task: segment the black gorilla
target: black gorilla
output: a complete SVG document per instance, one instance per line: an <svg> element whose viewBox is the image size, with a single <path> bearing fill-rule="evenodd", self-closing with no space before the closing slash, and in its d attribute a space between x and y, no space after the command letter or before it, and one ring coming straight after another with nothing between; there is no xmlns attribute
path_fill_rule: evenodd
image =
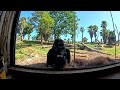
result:
<svg viewBox="0 0 120 90"><path fill-rule="evenodd" d="M56 39L53 45L53 46L49 51L47 55L47 66L50 66L56 69L62 69L65 65L66 63L70 63L70 50L66 48L62 39Z"/></svg>

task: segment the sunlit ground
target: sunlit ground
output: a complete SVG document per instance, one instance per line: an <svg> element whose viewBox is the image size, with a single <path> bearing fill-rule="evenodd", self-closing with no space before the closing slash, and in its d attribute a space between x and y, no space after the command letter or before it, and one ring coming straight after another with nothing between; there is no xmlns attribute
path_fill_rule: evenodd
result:
<svg viewBox="0 0 120 90"><path fill-rule="evenodd" d="M79 67L77 68L91 67L110 64L111 63L115 63L119 61L120 56L119 52L120 54L120 46L117 46L116 48L117 60L115 60L115 48L113 45L113 48L100 47L101 49L97 51L104 52L104 53L105 54L94 51L89 51L85 49L86 50L75 49L75 61L74 58L74 49L70 49L71 53L70 51L71 57L71 63L65 67L68 68L73 68L76 63L76 68ZM18 65L29 67L42 68L46 67L47 53L52 46L53 45L43 45L43 48L42 47L42 46L41 46L39 41L17 41L16 44L16 59L15 64ZM95 45L93 44L86 44L86 46L91 47L89 48L95 49Z"/></svg>

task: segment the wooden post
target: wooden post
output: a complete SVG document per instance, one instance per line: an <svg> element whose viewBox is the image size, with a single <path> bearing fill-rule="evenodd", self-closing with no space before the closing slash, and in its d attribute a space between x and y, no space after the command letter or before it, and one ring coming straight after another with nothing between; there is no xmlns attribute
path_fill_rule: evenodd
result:
<svg viewBox="0 0 120 90"><path fill-rule="evenodd" d="M76 35L75 30L76 32L75 28L76 30L76 26L75 23L76 25L75 18L75 14L74 17L74 67L76 67L75 58L75 33Z"/></svg>

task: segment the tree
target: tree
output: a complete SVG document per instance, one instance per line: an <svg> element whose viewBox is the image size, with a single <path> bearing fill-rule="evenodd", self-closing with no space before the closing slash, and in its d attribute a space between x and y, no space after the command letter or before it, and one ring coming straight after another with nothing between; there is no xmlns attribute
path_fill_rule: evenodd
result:
<svg viewBox="0 0 120 90"><path fill-rule="evenodd" d="M23 32L23 31L25 27L26 22L26 18L24 17L23 17L19 20L18 27L21 38L21 42L23 39L22 40Z"/></svg>
<svg viewBox="0 0 120 90"><path fill-rule="evenodd" d="M84 27L81 27L80 30L82 34L82 42L84 42L83 37L83 32L85 31Z"/></svg>
<svg viewBox="0 0 120 90"><path fill-rule="evenodd" d="M101 36L103 37L103 41L106 45L109 35L109 31L111 31L104 28L101 30Z"/></svg>
<svg viewBox="0 0 120 90"><path fill-rule="evenodd" d="M48 42L48 40L51 35L51 31L52 33L51 29L46 29L44 33L43 32L43 37L46 43L47 40Z"/></svg>
<svg viewBox="0 0 120 90"><path fill-rule="evenodd" d="M107 22L106 21L102 21L101 27L106 29L107 25Z"/></svg>
<svg viewBox="0 0 120 90"><path fill-rule="evenodd" d="M35 34L33 37L32 35L32 40L37 40L37 36Z"/></svg>
<svg viewBox="0 0 120 90"><path fill-rule="evenodd" d="M70 34L72 39L72 43L73 42L74 30L74 15L76 19L75 21L76 23L76 27L75 31L76 31L78 27L77 24L78 26L77 20L78 22L78 19L75 12L71 11L51 11L49 12L52 18L54 19L55 23L54 27L52 29L52 34L54 35L54 39L59 38L60 38L61 35Z"/></svg>
<svg viewBox="0 0 120 90"><path fill-rule="evenodd" d="M93 29L95 39L95 43L97 40L96 36L97 38L97 34L96 34L98 30L98 26L96 24L95 26L94 24Z"/></svg>
<svg viewBox="0 0 120 90"><path fill-rule="evenodd" d="M30 18L30 22L33 24L38 31L39 35L41 39L41 43L43 46L43 38L46 39L46 36L51 36L47 34L51 34L52 33L48 33L46 32L50 32L50 31L54 24L54 21L50 16L48 12L49 11L36 11L32 13L32 18ZM49 31L47 31L47 30L48 30Z"/></svg>
<svg viewBox="0 0 120 90"><path fill-rule="evenodd" d="M53 37L53 36L52 34L49 38L49 42L54 42Z"/></svg>
<svg viewBox="0 0 120 90"><path fill-rule="evenodd" d="M54 41L56 38L60 38L60 34L61 36L64 32L64 28L66 27L65 22L65 17L66 19L65 14L65 12L63 11L50 11L49 13L52 18L53 18L55 22L53 28L52 29L52 33L54 36Z"/></svg>
<svg viewBox="0 0 120 90"><path fill-rule="evenodd" d="M87 42L88 39L85 37L83 38L83 42Z"/></svg>
<svg viewBox="0 0 120 90"><path fill-rule="evenodd" d="M108 33L106 32L108 32L106 28L107 28L107 22L106 21L102 21L101 28L102 26L101 34L103 38L103 42L106 43L107 41L107 37Z"/></svg>
<svg viewBox="0 0 120 90"><path fill-rule="evenodd" d="M36 40L41 40L40 34L41 35L38 31L36 38Z"/></svg>
<svg viewBox="0 0 120 90"><path fill-rule="evenodd" d="M91 24L88 28L88 31L91 39L91 43L92 43L93 33L94 35L93 26Z"/></svg>
<svg viewBox="0 0 120 90"><path fill-rule="evenodd" d="M28 37L28 40L30 40L30 35L31 37L30 33L31 34L33 30L33 27L31 23L30 22L26 22L26 25L23 32L24 32L25 36L27 33Z"/></svg>
<svg viewBox="0 0 120 90"><path fill-rule="evenodd" d="M81 20L77 17L76 12L72 11L66 12L67 13L66 17L67 15L67 21L66 25L67 27L65 31L66 31L65 35L67 33L71 35L72 43L73 45L74 39L74 35L78 35L76 34L80 32L78 30L77 32L78 26L78 21ZM74 25L75 27L75 34L74 31ZM75 22L75 23L74 24L74 22Z"/></svg>
<svg viewBox="0 0 120 90"><path fill-rule="evenodd" d="M115 31L109 31L108 44L111 45L116 42L116 40Z"/></svg>
<svg viewBox="0 0 120 90"><path fill-rule="evenodd" d="M67 42L69 45L70 43L70 39L68 37Z"/></svg>
<svg viewBox="0 0 120 90"><path fill-rule="evenodd" d="M105 34L106 42L107 44L108 40L110 34L110 30L106 30Z"/></svg>
<svg viewBox="0 0 120 90"><path fill-rule="evenodd" d="M24 38L27 34L27 32L24 27L23 34L23 41L24 39Z"/></svg>

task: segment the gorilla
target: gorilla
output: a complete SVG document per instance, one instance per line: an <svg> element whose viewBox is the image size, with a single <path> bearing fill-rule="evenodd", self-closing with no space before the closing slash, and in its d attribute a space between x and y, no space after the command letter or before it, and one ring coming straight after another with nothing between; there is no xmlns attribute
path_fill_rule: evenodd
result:
<svg viewBox="0 0 120 90"><path fill-rule="evenodd" d="M54 43L51 49L48 51L47 56L47 67L50 66L57 70L62 69L63 69L66 64L68 63L69 65L70 61L70 50L65 47L64 42L62 39L56 39L54 42Z"/></svg>

